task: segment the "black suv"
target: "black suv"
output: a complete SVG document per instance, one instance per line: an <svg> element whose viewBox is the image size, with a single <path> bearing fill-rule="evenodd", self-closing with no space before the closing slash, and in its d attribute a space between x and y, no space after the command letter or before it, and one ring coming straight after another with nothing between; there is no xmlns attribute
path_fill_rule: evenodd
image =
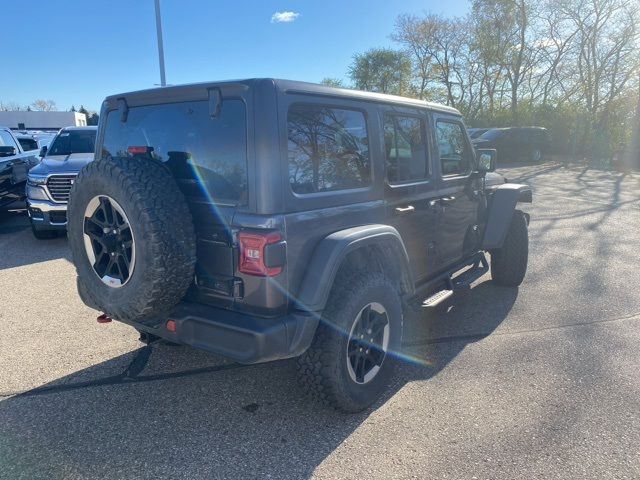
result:
<svg viewBox="0 0 640 480"><path fill-rule="evenodd" d="M534 163L540 163L550 151L550 138L547 129L540 127L509 127L507 128L498 128L490 129L478 137L473 139L473 144L478 148L489 148L496 149L499 157L501 161L528 161Z"/></svg>
<svg viewBox="0 0 640 480"><path fill-rule="evenodd" d="M111 96L102 105L94 161L82 169L72 189L68 210L68 235L77 271L79 294L86 304L104 312L100 321L116 319L134 326L148 342L160 338L189 345L248 364L297 356L301 381L316 397L345 411L362 410L377 398L391 376L403 334L403 307L409 299L422 299L426 307L435 305L489 270L485 252L491 252L493 280L504 285L520 285L526 272L528 252L527 215L515 208L518 201L531 202L531 191L527 186L504 183L485 187L485 173L493 169L496 151L474 152L458 110L410 99L290 81L255 79L162 88Z"/></svg>

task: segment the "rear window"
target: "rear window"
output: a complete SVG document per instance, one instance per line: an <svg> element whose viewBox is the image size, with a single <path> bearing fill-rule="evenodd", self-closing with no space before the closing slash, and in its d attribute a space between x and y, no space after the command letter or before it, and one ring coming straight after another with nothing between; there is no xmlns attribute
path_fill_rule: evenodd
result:
<svg viewBox="0 0 640 480"><path fill-rule="evenodd" d="M68 155L76 153L93 153L95 149L96 130L93 129L89 130L72 130L60 132L56 137L47 152L47 156L60 155Z"/></svg>
<svg viewBox="0 0 640 480"><path fill-rule="evenodd" d="M495 140L503 136L506 132L505 130L493 129L491 129L482 134L479 138L487 140Z"/></svg>
<svg viewBox="0 0 640 480"><path fill-rule="evenodd" d="M38 145L36 141L36 140L28 138L18 138L18 140L23 150L26 151L34 150L38 149Z"/></svg>
<svg viewBox="0 0 640 480"><path fill-rule="evenodd" d="M290 107L287 118L289 175L291 189L298 194L302 194L365 187L370 184L371 174L368 137L364 113L358 111L317 105L295 104Z"/></svg>
<svg viewBox="0 0 640 480"><path fill-rule="evenodd" d="M166 162L188 196L204 195L205 199L227 204L245 204L247 200L247 143L246 110L244 103L238 99L224 99L219 116L211 118L207 101L201 101L166 104L130 108L126 123L121 123L119 110L112 110L108 114L101 156L128 156L129 147L142 146L151 147L150 154L156 160ZM193 191L189 185L197 187Z"/></svg>

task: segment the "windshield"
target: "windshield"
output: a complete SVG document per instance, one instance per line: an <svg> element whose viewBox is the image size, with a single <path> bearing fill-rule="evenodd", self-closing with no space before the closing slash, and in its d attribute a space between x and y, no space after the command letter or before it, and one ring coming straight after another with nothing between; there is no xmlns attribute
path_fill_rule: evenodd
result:
<svg viewBox="0 0 640 480"><path fill-rule="evenodd" d="M473 129L468 129L468 132L471 139L474 139L479 137L488 130L484 129L475 129L471 128Z"/></svg>
<svg viewBox="0 0 640 480"><path fill-rule="evenodd" d="M497 139L503 135L505 131L500 129L492 129L487 131L478 137L479 138L485 140L493 140Z"/></svg>
<svg viewBox="0 0 640 480"><path fill-rule="evenodd" d="M63 131L56 137L48 151L47 156L62 155L68 155L76 153L93 153L95 148L96 130L77 130Z"/></svg>

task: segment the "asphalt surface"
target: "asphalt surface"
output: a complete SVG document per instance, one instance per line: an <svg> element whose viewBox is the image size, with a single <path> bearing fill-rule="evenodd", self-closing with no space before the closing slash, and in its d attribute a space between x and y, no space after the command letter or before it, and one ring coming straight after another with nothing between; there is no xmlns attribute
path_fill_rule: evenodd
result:
<svg viewBox="0 0 640 480"><path fill-rule="evenodd" d="M518 289L496 287L486 275L468 292L455 295L447 308L407 311L408 329L399 378L387 396L362 415L339 414L308 401L296 383L292 361L243 367L184 347L159 346L141 347L134 330L117 323L97 325L94 312L83 305L76 294L74 272L65 238L39 242L32 237L24 212L12 211L0 217L0 479L115 478L262 478L607 479L640 479L640 203L640 177L551 164L502 170L510 180L532 184L536 203L525 208L532 215L530 265L524 284Z"/></svg>

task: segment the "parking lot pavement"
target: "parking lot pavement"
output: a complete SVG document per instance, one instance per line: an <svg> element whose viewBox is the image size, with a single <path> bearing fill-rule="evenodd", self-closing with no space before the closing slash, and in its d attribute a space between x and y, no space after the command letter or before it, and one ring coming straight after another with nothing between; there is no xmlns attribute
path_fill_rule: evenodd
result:
<svg viewBox="0 0 640 480"><path fill-rule="evenodd" d="M640 241L640 178L635 176L548 164L504 169L509 180L532 184L535 204L525 207L532 214L530 265L524 284L518 289L496 287L486 275L469 291L455 295L447 306L436 311L408 309L404 351L399 352L400 374L389 394L368 411L357 415L338 414L309 402L296 384L292 360L243 367L184 347L159 346L141 347L133 330L117 323L97 325L95 312L83 306L76 294L74 272L64 238L44 242L33 239L23 212L11 212L0 218L0 366L0 478L354 478L531 479L640 478L640 309L638 255Z"/></svg>

